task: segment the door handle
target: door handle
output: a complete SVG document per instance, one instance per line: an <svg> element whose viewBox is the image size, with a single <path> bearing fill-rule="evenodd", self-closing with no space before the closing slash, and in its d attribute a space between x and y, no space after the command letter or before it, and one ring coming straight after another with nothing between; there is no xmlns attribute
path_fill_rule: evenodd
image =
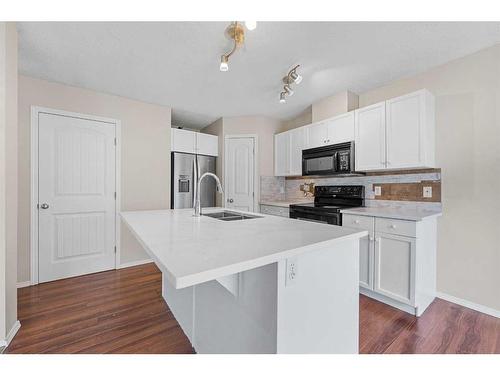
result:
<svg viewBox="0 0 500 375"><path fill-rule="evenodd" d="M228 197L227 202L232 203L235 201L231 198L229 198Z"/></svg>
<svg viewBox="0 0 500 375"><path fill-rule="evenodd" d="M49 205L45 203L44 203L40 205L40 208L43 209L48 209L49 207Z"/></svg>

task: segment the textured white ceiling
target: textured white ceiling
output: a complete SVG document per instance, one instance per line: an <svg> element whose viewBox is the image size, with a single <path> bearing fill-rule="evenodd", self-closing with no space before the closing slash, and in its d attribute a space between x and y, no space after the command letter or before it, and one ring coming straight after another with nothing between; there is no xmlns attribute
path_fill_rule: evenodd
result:
<svg viewBox="0 0 500 375"><path fill-rule="evenodd" d="M263 115L283 119L292 118L316 100L346 90L359 93L405 76L411 75L500 42L500 23L419 23L259 22L256 30L247 32L246 45L230 58L230 71L223 73L218 70L220 55L232 46L223 33L228 23L212 22L110 23L90 23L22 22L18 24L19 36L19 68L21 73L31 76L173 107L173 124L200 128L222 116ZM300 72L305 78L294 94L284 105L277 102L282 86L281 79L296 62L301 64Z"/></svg>

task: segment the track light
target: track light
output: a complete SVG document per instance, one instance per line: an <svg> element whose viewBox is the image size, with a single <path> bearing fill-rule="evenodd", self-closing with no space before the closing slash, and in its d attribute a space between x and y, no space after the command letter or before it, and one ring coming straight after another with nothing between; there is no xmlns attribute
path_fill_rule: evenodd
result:
<svg viewBox="0 0 500 375"><path fill-rule="evenodd" d="M245 25L247 29L251 31L255 29L257 26L257 22L255 21L245 21Z"/></svg>
<svg viewBox="0 0 500 375"><path fill-rule="evenodd" d="M292 88L292 84L298 84L302 81L302 77L301 75L297 73L297 68L298 69L300 65L297 65L291 69L286 76L282 78L282 82L284 83L283 92L280 93L280 103L285 103L286 101L286 96L291 96L294 94L294 90Z"/></svg>
<svg viewBox="0 0 500 375"><path fill-rule="evenodd" d="M229 70L228 61L228 56L224 55L222 55L221 58L220 67L220 71L225 72Z"/></svg>

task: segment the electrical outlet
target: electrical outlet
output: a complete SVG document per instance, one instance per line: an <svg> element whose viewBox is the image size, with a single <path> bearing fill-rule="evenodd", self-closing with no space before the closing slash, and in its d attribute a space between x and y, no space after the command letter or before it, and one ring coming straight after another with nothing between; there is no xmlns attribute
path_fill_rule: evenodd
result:
<svg viewBox="0 0 500 375"><path fill-rule="evenodd" d="M290 258L286 260L286 281L285 285L288 286L294 284L296 281L298 274L297 259L295 258Z"/></svg>
<svg viewBox="0 0 500 375"><path fill-rule="evenodd" d="M375 186L374 191L375 196L380 196L381 194L381 186Z"/></svg>
<svg viewBox="0 0 500 375"><path fill-rule="evenodd" d="M426 198L432 198L432 187L428 186L427 187L423 187L423 197Z"/></svg>

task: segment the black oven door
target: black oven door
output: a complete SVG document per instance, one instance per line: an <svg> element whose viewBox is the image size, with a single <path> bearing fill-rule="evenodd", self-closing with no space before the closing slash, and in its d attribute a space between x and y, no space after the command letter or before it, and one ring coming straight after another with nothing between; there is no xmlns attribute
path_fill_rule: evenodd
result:
<svg viewBox="0 0 500 375"><path fill-rule="evenodd" d="M319 222L328 224L333 225L342 225L341 218L341 213L333 213L313 212L310 210L298 207L291 206L290 209L289 217L297 219L306 221Z"/></svg>

